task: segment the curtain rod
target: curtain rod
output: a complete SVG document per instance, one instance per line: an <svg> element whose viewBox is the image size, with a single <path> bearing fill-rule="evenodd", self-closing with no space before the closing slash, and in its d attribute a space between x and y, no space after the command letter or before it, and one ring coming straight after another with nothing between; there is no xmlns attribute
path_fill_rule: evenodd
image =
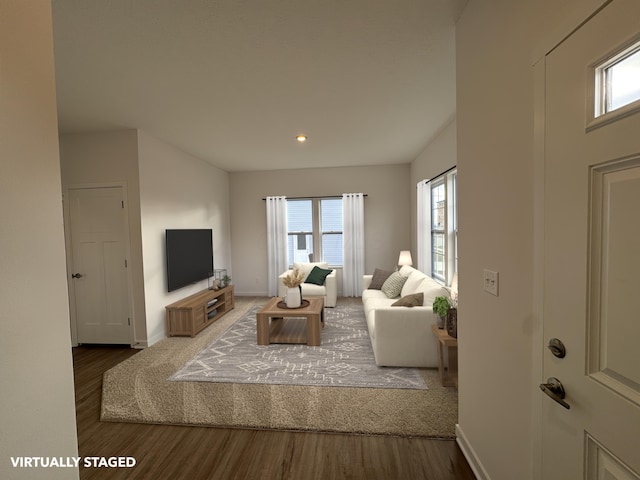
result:
<svg viewBox="0 0 640 480"><path fill-rule="evenodd" d="M426 180L426 182L429 182L444 175L449 172L457 168L457 165L454 165L446 170Z"/></svg>
<svg viewBox="0 0 640 480"><path fill-rule="evenodd" d="M343 196L341 195L329 195L327 196L315 196L295 197L287 197L285 196L286 199L296 200L297 199L318 199L339 198L343 198ZM368 196L368 194L363 194L364 198ZM262 198L262 200L266 201L266 198Z"/></svg>

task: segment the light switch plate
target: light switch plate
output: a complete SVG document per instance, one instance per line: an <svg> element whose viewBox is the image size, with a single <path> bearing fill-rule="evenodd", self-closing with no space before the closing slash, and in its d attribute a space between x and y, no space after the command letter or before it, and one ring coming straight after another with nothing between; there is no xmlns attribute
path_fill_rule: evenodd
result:
<svg viewBox="0 0 640 480"><path fill-rule="evenodd" d="M489 293L493 295L498 296L498 288L499 282L498 280L499 276L498 272L492 271L484 268L484 290Z"/></svg>

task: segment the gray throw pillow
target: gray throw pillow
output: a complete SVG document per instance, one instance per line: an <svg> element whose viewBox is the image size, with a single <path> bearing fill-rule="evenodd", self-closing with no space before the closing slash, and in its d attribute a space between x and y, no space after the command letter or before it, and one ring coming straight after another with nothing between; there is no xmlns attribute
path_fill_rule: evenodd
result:
<svg viewBox="0 0 640 480"><path fill-rule="evenodd" d="M403 276L398 272L393 272L387 279L382 286L381 291L389 298L394 298L399 296L401 292L403 286L407 279L408 278Z"/></svg>
<svg viewBox="0 0 640 480"><path fill-rule="evenodd" d="M421 291L420 293L416 293L407 295L398 300L391 305L393 306L405 306L407 307L422 306L424 299L424 295Z"/></svg>
<svg viewBox="0 0 640 480"><path fill-rule="evenodd" d="M372 277L372 281L368 288L370 289L381 290L382 286L387 279L394 271L388 271L376 268Z"/></svg>

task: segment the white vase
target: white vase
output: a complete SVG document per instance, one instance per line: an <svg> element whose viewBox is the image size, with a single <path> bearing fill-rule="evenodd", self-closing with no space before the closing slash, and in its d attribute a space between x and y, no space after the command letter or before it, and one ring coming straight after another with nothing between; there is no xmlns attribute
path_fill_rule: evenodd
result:
<svg viewBox="0 0 640 480"><path fill-rule="evenodd" d="M288 288L286 295L285 302L288 308L296 308L300 307L301 303L301 292L299 286L294 288Z"/></svg>

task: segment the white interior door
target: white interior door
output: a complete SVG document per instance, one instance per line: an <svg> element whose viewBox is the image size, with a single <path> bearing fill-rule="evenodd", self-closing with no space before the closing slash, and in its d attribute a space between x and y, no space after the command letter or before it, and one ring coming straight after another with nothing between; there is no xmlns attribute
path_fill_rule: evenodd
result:
<svg viewBox="0 0 640 480"><path fill-rule="evenodd" d="M591 120L597 91L594 68L611 54L640 39L640 3L636 0L614 0L546 56L545 126L545 183L544 348L543 383L554 384L553 378L560 380L566 395L564 399L542 396L543 406L542 478L547 479L640 479L640 114L630 106L600 117L595 123ZM566 346L566 356L562 358L553 355L546 345L554 337ZM640 85L639 68L632 76L631 89ZM559 393L559 388L547 385L546 391Z"/></svg>
<svg viewBox="0 0 640 480"><path fill-rule="evenodd" d="M78 188L69 190L69 212L72 258L72 270L71 275L78 343L119 344L131 344L131 335L126 249L126 215L121 186L107 188Z"/></svg>

